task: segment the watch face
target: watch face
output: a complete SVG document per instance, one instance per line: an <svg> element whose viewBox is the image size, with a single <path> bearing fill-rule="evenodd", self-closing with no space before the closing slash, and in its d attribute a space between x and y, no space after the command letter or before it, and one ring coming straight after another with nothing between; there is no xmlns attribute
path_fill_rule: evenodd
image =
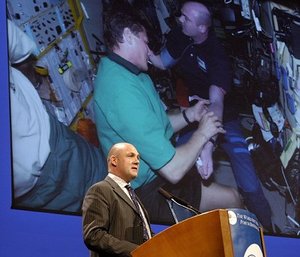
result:
<svg viewBox="0 0 300 257"><path fill-rule="evenodd" d="M255 121L256 120L252 117L244 117L241 119L241 123L242 127L246 129L247 130L252 131Z"/></svg>

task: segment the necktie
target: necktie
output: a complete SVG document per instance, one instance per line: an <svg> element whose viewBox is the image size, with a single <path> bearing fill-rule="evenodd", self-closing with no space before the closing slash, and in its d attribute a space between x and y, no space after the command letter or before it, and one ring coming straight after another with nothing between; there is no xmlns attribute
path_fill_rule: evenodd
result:
<svg viewBox="0 0 300 257"><path fill-rule="evenodd" d="M141 208L139 203L138 198L136 194L130 185L127 185L125 186L128 191L131 198L135 206L137 211L138 211L140 217L141 217L143 224L143 237L146 241L147 240L149 239L148 230L147 232L146 222L143 215L141 211Z"/></svg>

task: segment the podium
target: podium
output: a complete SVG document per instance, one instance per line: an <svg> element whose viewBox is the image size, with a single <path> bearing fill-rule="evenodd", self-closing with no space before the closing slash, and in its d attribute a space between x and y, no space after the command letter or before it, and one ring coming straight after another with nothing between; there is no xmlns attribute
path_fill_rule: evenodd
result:
<svg viewBox="0 0 300 257"><path fill-rule="evenodd" d="M234 209L219 209L197 215L182 221L170 227L159 233L130 253L134 257L245 257L251 256L256 257L266 257L262 229L254 224L255 222L251 215L248 215L246 210Z"/></svg>

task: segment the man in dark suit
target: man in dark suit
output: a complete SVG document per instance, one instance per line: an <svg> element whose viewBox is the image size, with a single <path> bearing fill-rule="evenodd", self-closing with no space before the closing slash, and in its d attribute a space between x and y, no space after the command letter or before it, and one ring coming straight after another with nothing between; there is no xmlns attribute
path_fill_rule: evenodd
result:
<svg viewBox="0 0 300 257"><path fill-rule="evenodd" d="M145 241L150 238L152 234L147 213L143 206L137 198L138 204L134 205L134 200L128 189L129 184L138 174L139 162L140 156L136 149L133 145L126 143L117 143L110 149L107 160L108 166L108 176L102 181L95 184L88 190L83 203L83 231L84 241L86 245L91 251L91 256L95 257L98 256L130 256L130 252L136 248Z"/></svg>

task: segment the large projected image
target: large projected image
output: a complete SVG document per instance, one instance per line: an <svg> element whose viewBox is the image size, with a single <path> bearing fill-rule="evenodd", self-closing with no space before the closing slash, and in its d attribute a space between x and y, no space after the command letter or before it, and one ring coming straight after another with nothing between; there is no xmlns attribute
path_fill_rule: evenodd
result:
<svg viewBox="0 0 300 257"><path fill-rule="evenodd" d="M150 0L146 1L87 1L48 0L25 1L7 0L8 31L13 172L13 185L12 208L18 209L80 215L84 196L90 186L106 177L107 173L106 155L114 142L127 141L135 146L140 154L140 175L131 183L152 217L152 223L170 225L175 223L167 201L176 201L192 210L185 218L198 212L216 208L244 208L255 214L265 229L266 234L294 237L300 236L300 212L299 87L300 51L299 47L300 15L300 6L292 1L275 1L243 0L226 3L222 1L200 1L205 5L199 9L203 16L200 23L190 28L188 21L200 7L183 0L169 1ZM146 29L150 51L147 50L148 69L134 67L107 51L114 48L104 43L110 35L103 33L103 22L106 12L120 8L125 11L136 11L142 18L142 23ZM202 146L194 147L197 131L206 138ZM213 111L217 119L211 123L209 118L203 123L206 110ZM199 107L202 98L210 99L203 109ZM126 72L113 73L115 66L125 68ZM207 192L217 200L214 206L207 196ZM139 79L140 88L128 88ZM127 83L128 74L136 76ZM175 123L173 117L180 117L180 123ZM137 52L145 51L139 44ZM228 191L235 193L227 199ZM191 145L200 153L194 154ZM154 62L159 55L161 63ZM196 109L201 115L194 115ZM199 26L200 31L192 29ZM137 67L144 57L140 57L139 61Z"/></svg>

